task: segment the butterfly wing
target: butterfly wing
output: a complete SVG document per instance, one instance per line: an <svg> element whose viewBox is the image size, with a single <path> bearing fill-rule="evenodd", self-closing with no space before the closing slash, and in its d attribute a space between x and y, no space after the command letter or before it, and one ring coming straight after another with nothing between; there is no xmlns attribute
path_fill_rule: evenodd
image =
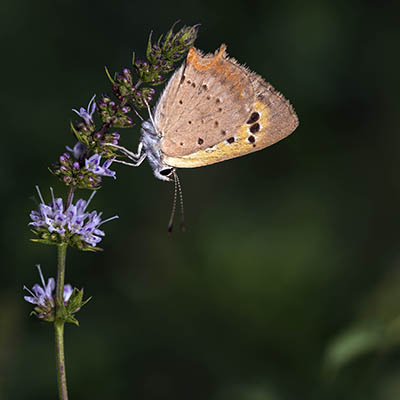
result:
<svg viewBox="0 0 400 400"><path fill-rule="evenodd" d="M194 48L190 49L186 61L178 71L173 75L156 107L155 122L162 137L161 146L164 163L176 167L194 167L206 165L247 154L264 148L282 139L291 133L298 125L297 117L288 101L259 76L251 72L226 55L224 44L215 55L203 55Z"/></svg>

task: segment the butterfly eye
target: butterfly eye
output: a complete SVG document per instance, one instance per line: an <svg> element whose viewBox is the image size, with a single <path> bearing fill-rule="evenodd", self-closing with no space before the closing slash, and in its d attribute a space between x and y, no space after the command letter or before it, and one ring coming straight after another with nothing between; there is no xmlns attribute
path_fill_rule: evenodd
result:
<svg viewBox="0 0 400 400"><path fill-rule="evenodd" d="M168 176L173 172L173 168L167 168L169 169L164 169L160 171L160 174L164 176Z"/></svg>

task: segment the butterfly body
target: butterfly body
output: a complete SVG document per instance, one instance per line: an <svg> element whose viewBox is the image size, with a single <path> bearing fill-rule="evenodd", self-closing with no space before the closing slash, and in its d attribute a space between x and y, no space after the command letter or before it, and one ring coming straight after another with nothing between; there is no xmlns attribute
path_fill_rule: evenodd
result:
<svg viewBox="0 0 400 400"><path fill-rule="evenodd" d="M171 77L154 110L154 117L142 124L141 146L137 156L141 156L140 162L147 157L157 179L170 181L175 168L191 168L212 164L260 150L275 143L292 133L298 125L298 119L290 103L268 83L259 76L239 64L233 59L228 57L223 44L215 54L204 55L194 48L190 49L186 60L178 70Z"/></svg>
<svg viewBox="0 0 400 400"><path fill-rule="evenodd" d="M151 120L147 121L143 122L141 129L141 142L140 142L143 146L143 151L152 169L154 174L157 178L161 180L170 181L169 176L173 169L163 161L163 154L161 150L161 140L162 138Z"/></svg>

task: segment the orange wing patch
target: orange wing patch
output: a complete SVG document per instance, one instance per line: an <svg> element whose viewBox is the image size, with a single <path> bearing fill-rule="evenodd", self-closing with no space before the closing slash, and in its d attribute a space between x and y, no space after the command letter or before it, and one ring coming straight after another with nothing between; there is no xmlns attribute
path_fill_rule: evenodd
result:
<svg viewBox="0 0 400 400"><path fill-rule="evenodd" d="M175 157L163 156L163 162L171 167L184 168L188 168L199 167L219 162L244 155L262 149L273 143L266 144L263 138L268 132L269 124L269 111L266 105L258 101L254 105L250 118L238 131L235 135L209 148L190 154L180 157Z"/></svg>
<svg viewBox="0 0 400 400"><path fill-rule="evenodd" d="M193 47L190 48L186 60L187 65L192 67L200 72L205 72L210 73L210 71L214 71L221 79L225 79L233 83L234 87L243 88L243 71L234 66L232 63L227 61L226 47L223 43L214 55L205 56ZM242 97L245 93L243 90Z"/></svg>
<svg viewBox="0 0 400 400"><path fill-rule="evenodd" d="M223 58L227 46L223 43L217 53L213 56L206 58L201 56L201 52L200 55L197 50L193 47L190 48L187 57L187 63L193 65L197 69L201 71L204 70L208 70L209 68L216 67L219 60Z"/></svg>

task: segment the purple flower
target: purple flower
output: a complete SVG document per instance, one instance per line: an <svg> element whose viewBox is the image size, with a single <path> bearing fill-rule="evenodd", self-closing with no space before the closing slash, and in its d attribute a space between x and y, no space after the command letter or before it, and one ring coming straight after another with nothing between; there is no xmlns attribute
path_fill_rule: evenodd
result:
<svg viewBox="0 0 400 400"><path fill-rule="evenodd" d="M84 119L84 120L87 125L92 124L93 124L92 116L96 108L96 104L94 100L96 96L95 94L91 99L88 105L87 110L84 108L82 106L78 112L76 109L71 109L80 116L80 117Z"/></svg>
<svg viewBox="0 0 400 400"><path fill-rule="evenodd" d="M72 149L68 146L66 146L66 149L70 152L72 153L73 157L77 160L78 160L82 159L84 154L86 151L86 146L82 143L78 141L74 146Z"/></svg>
<svg viewBox="0 0 400 400"><path fill-rule="evenodd" d="M49 312L55 305L55 301L54 297L53 292L55 288L55 279L51 277L46 284L39 264L37 266L41 280L42 285L41 287L39 283L34 285L31 290L24 285L23 289L29 292L31 296L24 296L24 298L27 302L43 307L49 308ZM64 286L63 297L64 303L67 303L70 298L72 294L73 290L71 285L68 284Z"/></svg>
<svg viewBox="0 0 400 400"><path fill-rule="evenodd" d="M51 205L46 205L37 186L37 189L41 202L39 205L39 210L33 210L30 215L33 222L29 223L29 225L39 228L42 227L46 227L49 232L51 233L55 232L61 235L65 235L65 227L67 220L63 212L63 200L60 198L55 199L52 188L51 187L52 200L53 200Z"/></svg>
<svg viewBox="0 0 400 400"><path fill-rule="evenodd" d="M71 285L69 284L65 284L67 285L64 285L63 295L63 299L66 304L69 300L73 292L73 289Z"/></svg>
<svg viewBox="0 0 400 400"><path fill-rule="evenodd" d="M104 162L103 166L100 165L101 159L101 155L97 154L92 155L89 159L85 159L85 168L90 171L96 174L97 175L106 176L110 176L116 179L116 172L109 169L109 167L115 159L109 159Z"/></svg>
<svg viewBox="0 0 400 400"><path fill-rule="evenodd" d="M102 214L96 211L86 212L87 208L96 192L94 191L88 200L79 199L75 204L71 201L71 203L67 209L65 209L62 198L54 198L54 194L51 187L52 202L48 205L45 203L37 185L36 187L41 202L38 210L33 210L30 215L32 221L28 224L34 227L39 232L47 231L51 233L56 232L61 236L62 242L68 242L71 240L71 245L76 244L76 240L72 240L78 236L80 240L94 247L101 241L105 234L99 227L103 224L118 217L114 216L105 220L100 219Z"/></svg>

